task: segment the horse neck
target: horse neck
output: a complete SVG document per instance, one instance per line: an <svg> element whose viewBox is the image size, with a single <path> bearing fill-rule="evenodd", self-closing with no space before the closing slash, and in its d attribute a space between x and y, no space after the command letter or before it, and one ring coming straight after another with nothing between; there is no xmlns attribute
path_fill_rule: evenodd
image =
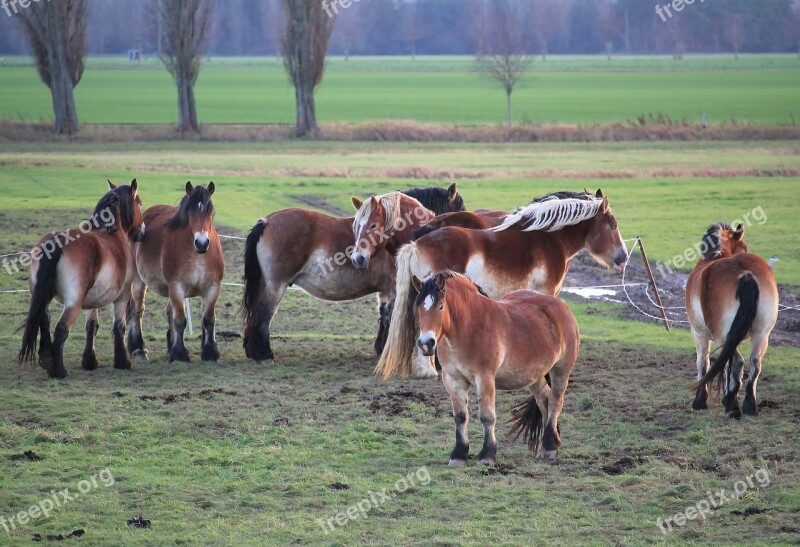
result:
<svg viewBox="0 0 800 547"><path fill-rule="evenodd" d="M548 233L555 239L560 241L566 253L566 258L571 259L581 251L586 245L586 241L591 223L593 219L589 219L570 226L565 227L560 230Z"/></svg>

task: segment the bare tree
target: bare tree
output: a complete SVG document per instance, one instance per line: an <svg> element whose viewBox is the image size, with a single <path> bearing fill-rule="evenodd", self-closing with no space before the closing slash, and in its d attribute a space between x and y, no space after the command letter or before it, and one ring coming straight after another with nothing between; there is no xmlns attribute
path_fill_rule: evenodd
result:
<svg viewBox="0 0 800 547"><path fill-rule="evenodd" d="M319 130L316 118L314 94L322 80L329 41L333 30L336 13L325 6L324 0L284 0L286 27L282 40L285 69L295 89L296 103L296 117L295 136L314 134Z"/></svg>
<svg viewBox="0 0 800 547"><path fill-rule="evenodd" d="M358 4L353 4L341 18L337 26L333 39L344 55L346 61L348 61L352 50L363 46L365 38L365 26L361 12Z"/></svg>
<svg viewBox="0 0 800 547"><path fill-rule="evenodd" d="M407 2L401 5L402 15L402 32L404 37L410 48L412 60L416 59L417 44L420 38L420 34L417 2Z"/></svg>
<svg viewBox="0 0 800 547"><path fill-rule="evenodd" d="M84 71L84 57L86 50L87 4L89 0L50 0L46 2L36 2L18 12L19 20L28 39L40 78L50 88L54 114L53 132L59 134L72 134L78 131L79 125L73 90L80 80Z"/></svg>
<svg viewBox="0 0 800 547"><path fill-rule="evenodd" d="M179 117L178 130L182 132L199 132L194 87L200 71L202 50L210 31L213 0L157 0L159 24L159 56L177 84Z"/></svg>
<svg viewBox="0 0 800 547"><path fill-rule="evenodd" d="M501 86L506 93L508 122L510 128L513 124L512 94L515 88L532 65L533 57L525 50L524 24L517 10L512 6L500 6L494 2L488 6L484 6L485 24L482 28L487 31L486 35L477 39L476 43L483 44L484 50L477 53L476 64L477 70Z"/></svg>
<svg viewBox="0 0 800 547"><path fill-rule="evenodd" d="M560 29L566 26L566 18L571 5L563 0L533 0L531 6L531 16L539 51L543 61L545 61L549 52L550 41L553 35L558 33Z"/></svg>
<svg viewBox="0 0 800 547"><path fill-rule="evenodd" d="M736 59L738 60L744 33L744 17L740 14L730 14L726 19L727 34Z"/></svg>

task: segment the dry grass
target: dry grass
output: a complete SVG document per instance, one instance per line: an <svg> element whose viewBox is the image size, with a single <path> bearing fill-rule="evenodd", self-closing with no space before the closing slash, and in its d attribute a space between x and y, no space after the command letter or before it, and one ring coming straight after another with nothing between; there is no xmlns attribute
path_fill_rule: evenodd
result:
<svg viewBox="0 0 800 547"><path fill-rule="evenodd" d="M755 125L734 123L703 128L695 124L679 123L663 120L651 124L638 122L597 125L524 125L511 128L497 125L473 126L426 124L401 120L387 120L359 124L345 123L322 124L318 139L336 141L395 142L462 142L466 143L543 142L608 142L631 141L750 141L791 140L800 139L800 127ZM59 137L50 133L50 126L47 122L24 123L0 119L0 141L48 142L66 140L81 142L109 142L195 140L200 141L263 142L292 140L292 127L288 125L242 125L232 124L204 125L200 135L185 135L166 125L124 124L84 124L79 134L72 137Z"/></svg>

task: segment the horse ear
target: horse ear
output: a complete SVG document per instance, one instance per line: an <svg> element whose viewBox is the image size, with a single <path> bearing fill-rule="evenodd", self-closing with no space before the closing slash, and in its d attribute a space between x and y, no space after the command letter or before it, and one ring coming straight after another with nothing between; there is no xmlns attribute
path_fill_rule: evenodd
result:
<svg viewBox="0 0 800 547"><path fill-rule="evenodd" d="M215 190L215 186L213 181L211 181L207 187L207 189L209 197L212 196Z"/></svg>
<svg viewBox="0 0 800 547"><path fill-rule="evenodd" d="M193 191L193 186L191 182L189 181L187 181L185 186L185 190L187 194L191 194Z"/></svg>
<svg viewBox="0 0 800 547"><path fill-rule="evenodd" d="M738 241L741 240L744 234L745 230L745 228L743 224L738 224L738 225L732 235L733 239Z"/></svg>
<svg viewBox="0 0 800 547"><path fill-rule="evenodd" d="M373 207L373 209L380 203L375 195L373 195L370 200Z"/></svg>
<svg viewBox="0 0 800 547"><path fill-rule="evenodd" d="M130 185L133 195L134 194L135 196L138 190L138 184L137 179L134 178L131 182Z"/></svg>
<svg viewBox="0 0 800 547"><path fill-rule="evenodd" d="M598 189L595 195L595 197L599 198L603 198L605 197L601 189Z"/></svg>
<svg viewBox="0 0 800 547"><path fill-rule="evenodd" d="M423 286L423 281L418 278L417 276L413 275L412 278L412 284L416 292L420 292Z"/></svg>
<svg viewBox="0 0 800 547"><path fill-rule="evenodd" d="M608 211L609 207L609 201L608 197L603 197L602 208L602 212L604 212Z"/></svg>
<svg viewBox="0 0 800 547"><path fill-rule="evenodd" d="M356 210L360 210L361 206L363 205L363 201L358 198L354 196L351 199L352 203Z"/></svg>
<svg viewBox="0 0 800 547"><path fill-rule="evenodd" d="M457 185L458 184L454 183L449 186L448 191L448 199L451 203L452 202L458 197L458 192Z"/></svg>
<svg viewBox="0 0 800 547"><path fill-rule="evenodd" d="M109 179L107 179L108 187L109 185L109 190L114 190L117 186Z"/></svg>
<svg viewBox="0 0 800 547"><path fill-rule="evenodd" d="M436 283L436 287L439 292L443 291L445 287L445 277L442 275L437 275L435 283Z"/></svg>

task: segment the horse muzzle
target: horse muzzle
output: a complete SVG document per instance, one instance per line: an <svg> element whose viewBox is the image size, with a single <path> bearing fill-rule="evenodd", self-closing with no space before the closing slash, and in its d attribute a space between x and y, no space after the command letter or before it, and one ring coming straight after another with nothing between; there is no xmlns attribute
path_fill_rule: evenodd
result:
<svg viewBox="0 0 800 547"><path fill-rule="evenodd" d="M613 269L617 271L622 271L626 264L628 259L628 255L627 251L624 247L617 250L614 254L612 259L613 261Z"/></svg>
<svg viewBox="0 0 800 547"><path fill-rule="evenodd" d="M432 338L424 340L422 339L418 340L418 345L421 350L423 355L427 357L431 357L435 354L436 340Z"/></svg>
<svg viewBox="0 0 800 547"><path fill-rule="evenodd" d="M353 254L351 258L352 263L355 268L359 270L364 270L368 267L369 263L369 257L361 254Z"/></svg>

